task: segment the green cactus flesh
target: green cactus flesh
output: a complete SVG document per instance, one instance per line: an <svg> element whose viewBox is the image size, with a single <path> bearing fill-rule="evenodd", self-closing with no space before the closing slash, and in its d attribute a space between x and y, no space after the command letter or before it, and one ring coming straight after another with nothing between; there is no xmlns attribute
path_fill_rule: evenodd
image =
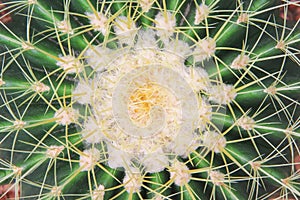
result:
<svg viewBox="0 0 300 200"><path fill-rule="evenodd" d="M298 23L291 24L287 19L289 6L300 7L296 1L254 0L245 1L209 0L124 0L8 0L1 3L1 19L10 16L13 20L8 23L0 22L0 54L1 58L0 85L0 185L10 185L9 189L0 193L0 199L4 198L9 191L15 189L15 199L90 199L94 200L109 199L178 199L182 200L205 199L296 199L300 196L299 165L295 159L300 153L298 146L299 136L300 61L298 56L300 39ZM283 11L283 17L279 18L279 10Z"/></svg>

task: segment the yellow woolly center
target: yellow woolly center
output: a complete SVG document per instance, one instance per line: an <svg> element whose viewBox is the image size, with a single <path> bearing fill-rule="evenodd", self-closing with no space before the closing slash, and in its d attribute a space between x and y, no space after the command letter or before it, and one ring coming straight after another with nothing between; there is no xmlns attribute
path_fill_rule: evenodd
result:
<svg viewBox="0 0 300 200"><path fill-rule="evenodd" d="M129 112L129 115L134 124L141 127L146 127L150 124L151 120L151 109L155 106L157 106L163 108L167 108L168 106L168 102L176 102L176 98L165 88L161 86L155 84L149 83L147 83L143 86L139 87L133 92L129 98L129 104L128 108Z"/></svg>

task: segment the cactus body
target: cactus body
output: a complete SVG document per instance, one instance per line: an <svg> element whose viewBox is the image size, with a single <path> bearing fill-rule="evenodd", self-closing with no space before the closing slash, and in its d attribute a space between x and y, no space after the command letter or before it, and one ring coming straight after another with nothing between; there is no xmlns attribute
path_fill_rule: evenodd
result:
<svg viewBox="0 0 300 200"><path fill-rule="evenodd" d="M111 1L81 0L29 0L13 1L8 0L1 4L0 40L1 44L0 99L0 185L9 184L10 188L0 194L2 199L14 187L16 199L90 199L94 200L109 199L250 199L297 199L300 195L298 164L293 158L299 154L299 105L300 91L298 50L300 34L298 25L291 26L287 21L288 7L300 7L297 2L257 0L246 1L206 0L200 1L132 0L128 1L116 0ZM284 14L279 17L278 10L282 10Z"/></svg>

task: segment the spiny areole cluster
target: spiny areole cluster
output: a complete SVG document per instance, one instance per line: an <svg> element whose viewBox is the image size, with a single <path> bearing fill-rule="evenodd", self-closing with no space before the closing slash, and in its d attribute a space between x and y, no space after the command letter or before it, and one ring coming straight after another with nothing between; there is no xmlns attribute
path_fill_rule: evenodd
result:
<svg viewBox="0 0 300 200"><path fill-rule="evenodd" d="M157 13L154 26L157 30L148 28L144 30L136 26L133 19L126 17L119 17L112 22L120 48L114 49L102 45L90 47L85 53L86 63L93 68L93 78L87 79L82 77L73 92L74 100L81 104L89 106L90 110L84 121L82 134L86 142L92 144L98 143L105 146L100 149L107 149L108 165L113 168L121 167L126 168L132 166L132 159L139 163L148 172L159 172L166 168L174 155L185 157L200 146L207 146L211 149L215 148L215 140L208 142L207 139L202 140L201 135L207 124L212 114L212 104L226 105L236 97L234 87L220 82L212 82L207 73L203 68L195 65L188 68L185 64L186 58L194 56L196 63L209 59L214 53L215 45L213 39L204 39L194 47L183 41L175 38L176 23L171 12ZM190 87L189 97L178 95L189 88L183 87L174 92L170 85L185 85ZM190 110L182 111L184 105L192 102L188 98L196 98L195 104L190 106ZM197 114L193 116L182 115L186 112L192 112L197 109ZM114 107L118 107L117 110L124 109L119 116L114 113ZM163 112L155 114L154 108L161 107ZM197 95L199 91L206 92L206 97ZM128 123L122 123L123 118L129 118ZM125 101L124 108L120 108L121 101ZM70 69L65 67L66 72L70 73ZM185 121L194 122L187 125ZM151 130L150 136L145 133ZM167 75L163 70L169 70ZM179 75L182 79L178 79Z"/></svg>

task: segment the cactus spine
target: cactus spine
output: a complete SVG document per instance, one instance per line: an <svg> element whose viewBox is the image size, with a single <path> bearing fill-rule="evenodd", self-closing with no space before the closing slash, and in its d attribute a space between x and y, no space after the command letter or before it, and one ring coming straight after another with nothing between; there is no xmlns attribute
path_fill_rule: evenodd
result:
<svg viewBox="0 0 300 200"><path fill-rule="evenodd" d="M296 199L300 196L298 162L293 159L299 153L299 103L300 91L298 50L300 34L298 24L291 25L287 22L289 6L300 7L299 3L293 1L257 0L244 1L208 0L185 0L181 1L153 0L50 0L6 0L1 5L0 54L1 58L0 89L0 185L9 184L10 188L0 194L4 198L14 187L16 199L172 199ZM284 10L283 19L279 18L278 10Z"/></svg>

